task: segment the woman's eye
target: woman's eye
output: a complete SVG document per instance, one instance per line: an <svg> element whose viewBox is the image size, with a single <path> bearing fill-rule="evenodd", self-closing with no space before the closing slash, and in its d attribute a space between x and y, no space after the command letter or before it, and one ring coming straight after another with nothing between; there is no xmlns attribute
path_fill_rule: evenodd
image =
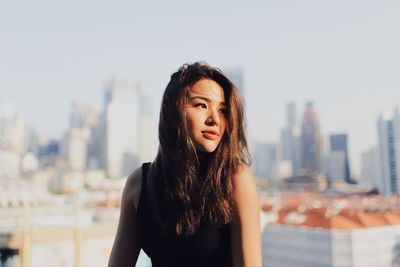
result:
<svg viewBox="0 0 400 267"><path fill-rule="evenodd" d="M220 109L219 112L225 115L227 114L227 109Z"/></svg>
<svg viewBox="0 0 400 267"><path fill-rule="evenodd" d="M202 103L198 103L200 104L196 104L195 107L206 108L208 107L204 104Z"/></svg>

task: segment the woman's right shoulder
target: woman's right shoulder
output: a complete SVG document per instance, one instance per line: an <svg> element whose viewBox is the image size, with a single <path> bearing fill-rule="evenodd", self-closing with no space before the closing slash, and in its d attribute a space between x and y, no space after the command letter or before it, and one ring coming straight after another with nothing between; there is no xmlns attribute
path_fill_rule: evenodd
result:
<svg viewBox="0 0 400 267"><path fill-rule="evenodd" d="M128 177L125 184L122 196L122 201L126 202L130 202L134 207L137 212L141 192L142 186L142 166L140 166L131 173Z"/></svg>

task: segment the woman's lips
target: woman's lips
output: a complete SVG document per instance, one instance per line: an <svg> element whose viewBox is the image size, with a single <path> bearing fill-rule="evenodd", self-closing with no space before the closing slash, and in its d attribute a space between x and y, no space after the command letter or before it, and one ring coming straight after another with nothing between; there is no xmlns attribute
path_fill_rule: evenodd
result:
<svg viewBox="0 0 400 267"><path fill-rule="evenodd" d="M219 138L219 136L217 132L215 131L202 131L203 137L210 140L215 140Z"/></svg>

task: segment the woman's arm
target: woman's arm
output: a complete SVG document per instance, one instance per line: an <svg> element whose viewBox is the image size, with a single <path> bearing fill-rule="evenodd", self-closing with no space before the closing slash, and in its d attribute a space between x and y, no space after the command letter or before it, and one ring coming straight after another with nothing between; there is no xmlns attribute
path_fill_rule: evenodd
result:
<svg viewBox="0 0 400 267"><path fill-rule="evenodd" d="M118 227L108 264L108 267L112 267L135 266L141 248L139 241L137 227L137 216L136 212L141 190L141 168L138 168L128 177L122 194L120 215Z"/></svg>
<svg viewBox="0 0 400 267"><path fill-rule="evenodd" d="M231 224L231 239L233 262L233 266L249 266L253 267L258 266L262 266L261 241L260 224L260 214L259 197L249 166L241 166L234 178L233 183L234 188L233 199L237 212L236 216Z"/></svg>

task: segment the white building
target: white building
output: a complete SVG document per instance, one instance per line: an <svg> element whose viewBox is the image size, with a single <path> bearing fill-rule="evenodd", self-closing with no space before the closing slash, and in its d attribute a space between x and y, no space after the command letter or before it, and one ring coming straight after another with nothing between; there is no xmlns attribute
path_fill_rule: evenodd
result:
<svg viewBox="0 0 400 267"><path fill-rule="evenodd" d="M295 103L291 102L287 104L286 115L286 119L287 123L286 127L282 130L281 134L281 138L282 156L283 160L291 161L294 174L298 174L301 168L301 132L300 128L296 114L296 108Z"/></svg>
<svg viewBox="0 0 400 267"><path fill-rule="evenodd" d="M20 173L20 164L21 158L19 154L13 151L1 150L0 151L0 178L15 178L19 177Z"/></svg>
<svg viewBox="0 0 400 267"><path fill-rule="evenodd" d="M72 170L76 170L81 171L86 169L87 165L88 146L88 142L90 131L88 128L71 128L68 133L64 135L63 139L62 148L62 153L65 159L68 159L69 165Z"/></svg>
<svg viewBox="0 0 400 267"><path fill-rule="evenodd" d="M0 149L11 151L13 151L21 155L27 152L32 152L33 144L36 141L31 138L33 134L31 129L27 126L23 120L15 113L11 104L5 104L0 106Z"/></svg>
<svg viewBox="0 0 400 267"><path fill-rule="evenodd" d="M269 197L265 196L262 211L276 214L276 220L268 223L264 226L262 234L263 266L284 267L291 266L355 267L400 266L400 213L399 208L400 199L397 195L387 198L380 195L361 195L354 194L350 196L340 195L323 195L306 192L301 193L287 192L281 192L275 195L276 200L272 202Z"/></svg>
<svg viewBox="0 0 400 267"><path fill-rule="evenodd" d="M140 122L139 118L140 114L140 87L136 84L127 81L119 80L113 80L107 85L105 97L105 121L104 125L105 129L105 155L107 174L114 178L120 178L127 175L133 171L139 164Z"/></svg>
<svg viewBox="0 0 400 267"><path fill-rule="evenodd" d="M398 256L394 251L396 247L400 245L400 225L394 225L348 230L341 230L323 229L315 227L310 228L282 225L267 225L264 229L262 236L263 248L263 262L264 266L278 267L297 266L301 267L305 266L338 267L350 266L355 267L399 266L393 263Z"/></svg>

